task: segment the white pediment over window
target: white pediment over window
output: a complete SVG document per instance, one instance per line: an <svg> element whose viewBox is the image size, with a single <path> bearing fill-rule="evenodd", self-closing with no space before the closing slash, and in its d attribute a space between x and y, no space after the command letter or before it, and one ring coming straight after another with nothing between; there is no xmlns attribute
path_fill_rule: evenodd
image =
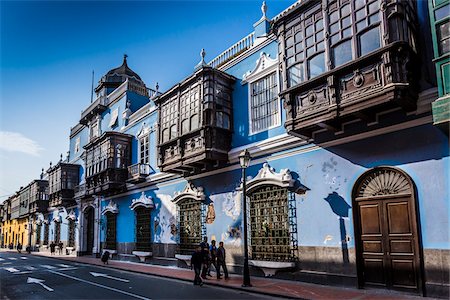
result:
<svg viewBox="0 0 450 300"><path fill-rule="evenodd" d="M247 192L250 192L255 189L262 186L267 185L274 185L290 189L294 189L295 181L292 177L290 169L282 169L277 173L274 168L270 167L268 163L264 163L262 168L258 172L258 173L255 177L251 179L246 181L247 188ZM240 188L242 190L242 182Z"/></svg>
<svg viewBox="0 0 450 300"><path fill-rule="evenodd" d="M138 207L153 208L154 208L154 204L153 200L151 196L146 196L143 191L138 199L133 199L131 204L129 209L134 210Z"/></svg>
<svg viewBox="0 0 450 300"><path fill-rule="evenodd" d="M251 71L246 72L243 76L242 83L243 84L250 82L252 82L262 77L263 77L277 69L278 60L270 58L270 55L268 55L264 52L261 52L260 55L259 59L257 59L255 66L255 68Z"/></svg>
<svg viewBox="0 0 450 300"><path fill-rule="evenodd" d="M118 214L119 212L119 210L116 203L111 200L110 200L109 204L103 208L102 213L102 215L104 215L109 212L114 214Z"/></svg>
<svg viewBox="0 0 450 300"><path fill-rule="evenodd" d="M117 108L111 112L111 117L109 127L113 127L117 125L118 118L119 112L119 108Z"/></svg>
<svg viewBox="0 0 450 300"><path fill-rule="evenodd" d="M74 211L72 210L71 210L66 217L67 220L71 220L76 221L76 216Z"/></svg>
<svg viewBox="0 0 450 300"><path fill-rule="evenodd" d="M203 187L195 187L194 183L188 182L182 192L176 192L172 201L172 202L176 203L175 204L184 199L194 199L200 201L204 201L205 199L205 195L203 189Z"/></svg>
<svg viewBox="0 0 450 300"><path fill-rule="evenodd" d="M137 134L136 136L138 139L144 136L149 134L151 130L150 126L148 125L144 122L141 127L141 128Z"/></svg>
<svg viewBox="0 0 450 300"><path fill-rule="evenodd" d="M61 218L60 214L59 209L58 209L54 211L52 221L55 222L60 222L62 221Z"/></svg>

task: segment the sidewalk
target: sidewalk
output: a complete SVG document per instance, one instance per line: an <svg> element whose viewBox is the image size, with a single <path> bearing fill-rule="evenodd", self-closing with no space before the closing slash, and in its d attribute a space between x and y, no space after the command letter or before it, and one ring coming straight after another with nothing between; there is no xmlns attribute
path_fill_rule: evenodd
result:
<svg viewBox="0 0 450 300"><path fill-rule="evenodd" d="M250 288L242 288L242 275L230 274L231 278L227 280L222 279L218 280L213 277L204 281L206 285L218 286L228 288L243 290L248 292L252 292L281 297L305 299L417 299L422 297L406 295L382 290L366 290L329 286L292 281L258 277L252 277L251 282L253 286ZM176 279L192 282L193 278L193 271L187 269L121 261L110 260L108 265L104 265L98 258L88 257L78 257L62 255L50 255L49 253L37 252L32 252L32 255L37 255L80 263L103 266L107 268L111 268Z"/></svg>

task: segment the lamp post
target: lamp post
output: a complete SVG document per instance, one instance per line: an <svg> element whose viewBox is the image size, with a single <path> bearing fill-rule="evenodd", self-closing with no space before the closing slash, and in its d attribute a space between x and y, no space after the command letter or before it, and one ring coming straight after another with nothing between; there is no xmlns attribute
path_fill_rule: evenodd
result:
<svg viewBox="0 0 450 300"><path fill-rule="evenodd" d="M244 229L243 227L244 233L244 263L243 278L243 282L242 287L251 287L249 270L248 257L248 248L247 225L247 210L246 187L246 168L249 166L251 158L249 151L246 149L239 154L239 159L240 165L242 169L243 191L243 217Z"/></svg>

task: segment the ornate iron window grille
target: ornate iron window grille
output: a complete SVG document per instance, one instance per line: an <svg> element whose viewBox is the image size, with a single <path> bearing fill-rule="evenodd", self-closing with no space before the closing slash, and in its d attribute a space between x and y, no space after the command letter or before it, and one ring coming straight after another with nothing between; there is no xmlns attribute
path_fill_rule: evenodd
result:
<svg viewBox="0 0 450 300"><path fill-rule="evenodd" d="M106 212L106 224L106 248L109 249L116 250L116 225L117 219L116 214L108 212L107 214Z"/></svg>
<svg viewBox="0 0 450 300"><path fill-rule="evenodd" d="M272 185L268 185L259 188L250 194L250 219L251 241L251 258L255 260L278 261L292 261L296 259L296 253L298 249L297 232L296 216L295 195L284 188Z"/></svg>
<svg viewBox="0 0 450 300"><path fill-rule="evenodd" d="M136 247L136 251L146 251L150 252L152 250L151 235L150 219L151 215L151 209L149 208L139 207L135 209L136 213L136 225L135 229Z"/></svg>
<svg viewBox="0 0 450 300"><path fill-rule="evenodd" d="M74 247L75 245L75 220L69 220L68 229L68 247Z"/></svg>
<svg viewBox="0 0 450 300"><path fill-rule="evenodd" d="M36 228L36 244L40 244L41 240L41 225L38 225L37 223Z"/></svg>
<svg viewBox="0 0 450 300"><path fill-rule="evenodd" d="M179 202L177 206L178 228L179 235L178 238L178 252L181 254L191 254L202 241L202 237L206 235L206 227L205 223L206 217L206 210L203 204L197 200L193 199L186 199Z"/></svg>
<svg viewBox="0 0 450 300"><path fill-rule="evenodd" d="M46 245L49 245L49 224L45 224L44 229L44 243L42 244Z"/></svg>
<svg viewBox="0 0 450 300"><path fill-rule="evenodd" d="M59 244L60 240L61 227L61 223L59 222L55 222L55 227L54 240L56 244Z"/></svg>

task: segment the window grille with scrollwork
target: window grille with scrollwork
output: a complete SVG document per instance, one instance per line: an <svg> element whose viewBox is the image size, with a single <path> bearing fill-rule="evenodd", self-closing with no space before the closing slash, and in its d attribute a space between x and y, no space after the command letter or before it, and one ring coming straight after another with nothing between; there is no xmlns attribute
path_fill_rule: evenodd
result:
<svg viewBox="0 0 450 300"><path fill-rule="evenodd" d="M139 207L135 209L136 215L136 226L135 230L136 244L136 251L151 251L152 247L151 242L151 230L150 226L151 208Z"/></svg>
<svg viewBox="0 0 450 300"><path fill-rule="evenodd" d="M74 247L75 245L75 220L71 220L73 219L69 220L68 229L68 247Z"/></svg>
<svg viewBox="0 0 450 300"><path fill-rule="evenodd" d="M116 248L116 229L117 215L113 213L109 212L107 213L106 214L106 248L109 249L115 250Z"/></svg>
<svg viewBox="0 0 450 300"><path fill-rule="evenodd" d="M178 245L180 254L192 254L196 247L199 246L202 241L202 237L206 235L205 218L205 213L202 202L192 198L188 198L183 200L179 202L177 207L178 211L177 216L178 216L179 236L179 243Z"/></svg>
<svg viewBox="0 0 450 300"><path fill-rule="evenodd" d="M253 260L280 261L291 261L295 260L297 248L297 231L296 218L295 195L284 188L272 185L269 185L258 188L249 195L250 201L250 220L251 242L251 255Z"/></svg>
<svg viewBox="0 0 450 300"><path fill-rule="evenodd" d="M54 238L54 242L57 244L59 244L60 240L61 227L61 223L59 222L55 222L55 227Z"/></svg>
<svg viewBox="0 0 450 300"><path fill-rule="evenodd" d="M44 227L44 243L42 244L47 245L49 244L49 224L45 224Z"/></svg>

